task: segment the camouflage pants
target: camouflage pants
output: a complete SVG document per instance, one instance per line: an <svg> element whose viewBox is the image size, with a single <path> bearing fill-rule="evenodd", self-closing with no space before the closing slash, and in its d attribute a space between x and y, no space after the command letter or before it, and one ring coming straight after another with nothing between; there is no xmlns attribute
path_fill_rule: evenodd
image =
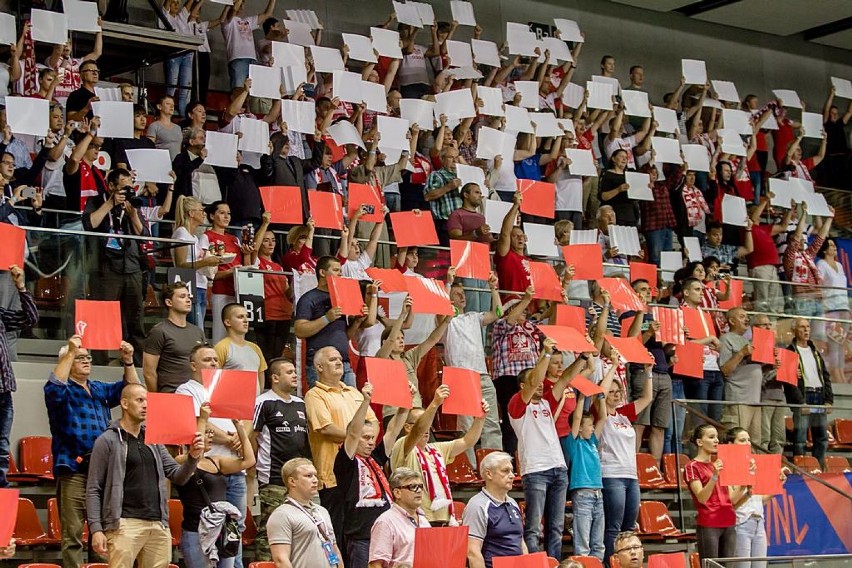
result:
<svg viewBox="0 0 852 568"><path fill-rule="evenodd" d="M259 488L259 496L261 508L261 512L257 527L258 530L255 542L255 561L270 561L271 557L266 527L267 521L274 510L283 504L287 496L287 490L285 487L269 484Z"/></svg>

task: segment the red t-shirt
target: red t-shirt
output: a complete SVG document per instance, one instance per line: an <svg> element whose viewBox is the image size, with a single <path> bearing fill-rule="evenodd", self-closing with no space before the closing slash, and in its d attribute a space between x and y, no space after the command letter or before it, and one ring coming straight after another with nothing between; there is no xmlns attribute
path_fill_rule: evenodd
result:
<svg viewBox="0 0 852 568"><path fill-rule="evenodd" d="M494 258L496 270L501 287L505 290L524 292L530 285L529 259L515 252L510 249L505 256L501 256L497 253Z"/></svg>
<svg viewBox="0 0 852 568"><path fill-rule="evenodd" d="M789 145L795 138L795 134L790 120L786 118L778 121L779 126L778 130L772 131L774 143L773 153L776 164L783 164L788 150Z"/></svg>
<svg viewBox="0 0 852 568"><path fill-rule="evenodd" d="M780 264L777 247L771 233L772 229L771 225L762 224L753 226L752 233L754 248L753 252L746 257L748 269L752 269L759 266L768 265L772 265L776 266Z"/></svg>
<svg viewBox="0 0 852 568"><path fill-rule="evenodd" d="M278 321L291 320L292 308L292 304L286 296L287 282L287 277L283 275L264 274L264 302L266 313L266 319ZM258 258L258 265L261 270L279 271L283 271L283 267L274 261Z"/></svg>
<svg viewBox="0 0 852 568"><path fill-rule="evenodd" d="M697 511L697 526L712 528L726 528L736 525L736 514L729 496L727 487L723 487L717 480L707 501L703 504L698 501L694 493L691 494ZM715 471L712 463L693 460L685 466L684 478L687 484L694 480L698 480L706 486Z"/></svg>
<svg viewBox="0 0 852 568"><path fill-rule="evenodd" d="M312 254L312 248L304 244L298 253L293 249L288 250L282 258L282 265L286 270L297 271L301 273L308 272L314 272L317 264L317 259Z"/></svg>
<svg viewBox="0 0 852 568"><path fill-rule="evenodd" d="M555 422L557 433L560 438L567 436L571 433L571 416L577 406L577 400L575 391L572 388L568 387L564 396L565 400L561 411ZM549 378L545 378L543 385L543 394L542 398L548 402L552 411L555 416L559 403L553 393L553 387L554 383Z"/></svg>
<svg viewBox="0 0 852 568"><path fill-rule="evenodd" d="M235 253L236 257L230 263L218 265L218 271L223 271L241 265L241 251L239 241L236 236L228 233L220 234L208 229L205 234L208 238L211 249L221 243L224 244L225 253ZM233 277L214 280L212 287L212 293L232 296L236 296L234 281Z"/></svg>

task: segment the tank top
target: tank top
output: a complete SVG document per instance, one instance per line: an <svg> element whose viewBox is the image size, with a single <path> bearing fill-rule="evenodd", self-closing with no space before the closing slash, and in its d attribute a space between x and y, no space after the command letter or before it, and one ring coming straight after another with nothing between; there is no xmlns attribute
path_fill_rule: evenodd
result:
<svg viewBox="0 0 852 568"><path fill-rule="evenodd" d="M183 520L181 526L184 531L198 532L201 511L208 505L198 484L198 480L201 480L211 502L224 501L226 496L227 480L226 476L222 474L215 462L211 458L206 457L216 468L216 473L211 473L198 469L184 486L176 486L180 500L183 505Z"/></svg>

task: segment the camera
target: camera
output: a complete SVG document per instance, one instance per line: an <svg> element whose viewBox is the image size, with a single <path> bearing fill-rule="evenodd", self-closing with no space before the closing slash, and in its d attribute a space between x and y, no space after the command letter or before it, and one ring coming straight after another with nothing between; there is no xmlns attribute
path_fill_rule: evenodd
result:
<svg viewBox="0 0 852 568"><path fill-rule="evenodd" d="M131 204L134 208L138 208L142 207L143 203L142 199L136 196L136 193L133 187L128 185L124 187L119 191L124 195L126 201Z"/></svg>

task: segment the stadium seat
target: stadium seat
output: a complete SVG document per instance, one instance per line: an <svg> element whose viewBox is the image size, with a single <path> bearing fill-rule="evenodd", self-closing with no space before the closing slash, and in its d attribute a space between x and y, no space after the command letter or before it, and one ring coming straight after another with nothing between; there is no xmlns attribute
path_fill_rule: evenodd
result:
<svg viewBox="0 0 852 568"><path fill-rule="evenodd" d="M640 489L647 490L671 488L672 486L665 480L654 455L639 452L636 456L636 464L639 481Z"/></svg>
<svg viewBox="0 0 852 568"><path fill-rule="evenodd" d="M814 475L823 473L821 467L817 459L812 456L798 455L793 458L794 465Z"/></svg>
<svg viewBox="0 0 852 568"><path fill-rule="evenodd" d="M183 519L183 506L181 501L177 499L169 499L169 525L172 541L172 546L176 547L180 545L182 532L181 524Z"/></svg>
<svg viewBox="0 0 852 568"><path fill-rule="evenodd" d="M29 436L20 439L19 444L20 472L24 474L36 475L42 480L53 481L53 461L51 447L51 438L44 436Z"/></svg>
<svg viewBox="0 0 852 568"><path fill-rule="evenodd" d="M846 473L852 471L852 470L846 457L835 455L825 455L826 473Z"/></svg>
<svg viewBox="0 0 852 568"><path fill-rule="evenodd" d="M453 508L454 518L461 524L463 513L466 507L466 503L461 501L453 501Z"/></svg>
<svg viewBox="0 0 852 568"><path fill-rule="evenodd" d="M248 568L275 568L275 563L270 561L260 561L258 562L253 562L249 564Z"/></svg>
<svg viewBox="0 0 852 568"><path fill-rule="evenodd" d="M109 565L106 563L85 563L87 564L82 564L81 563L80 568L109 568Z"/></svg>
<svg viewBox="0 0 852 568"><path fill-rule="evenodd" d="M246 512L245 525L245 529L242 535L242 543L245 548L254 544L257 534L257 527L249 508Z"/></svg>
<svg viewBox="0 0 852 568"><path fill-rule="evenodd" d="M603 568L602 562L596 557L590 556L570 556L569 558L580 563L585 568Z"/></svg>
<svg viewBox="0 0 852 568"><path fill-rule="evenodd" d="M18 470L16 462L12 453L9 453L9 467L6 475L7 479L10 483L25 484L37 484L41 479L40 475L26 474L22 473Z"/></svg>
<svg viewBox="0 0 852 568"><path fill-rule="evenodd" d="M31 499L19 498L17 516L13 533L17 545L24 547L57 546L61 543L59 539L51 538L44 529L40 521L35 507Z"/></svg>
<svg viewBox="0 0 852 568"><path fill-rule="evenodd" d="M478 478L465 453L462 453L454 458L453 463L447 464L447 474L451 484L461 486L478 486L482 485L482 481Z"/></svg>
<svg viewBox="0 0 852 568"><path fill-rule="evenodd" d="M701 564L700 557L698 552L691 552L689 555L689 568L701 568Z"/></svg>
<svg viewBox="0 0 852 568"><path fill-rule="evenodd" d="M549 568L558 568L559 564L559 560L555 558L551 557L547 557L548 567Z"/></svg>
<svg viewBox="0 0 852 568"><path fill-rule="evenodd" d="M659 501L642 501L640 504L639 521L639 527L641 535L656 536L660 536L664 538L687 539L695 538L694 536L680 531L676 527L665 504Z"/></svg>
<svg viewBox="0 0 852 568"><path fill-rule="evenodd" d="M67 284L67 279L59 274L54 276L44 277L37 280L35 286L33 296L37 306L41 310L57 309L62 307L65 296L65 291Z"/></svg>
<svg viewBox="0 0 852 568"><path fill-rule="evenodd" d="M837 448L852 449L852 419L841 419L839 418L834 421L834 425L836 445Z"/></svg>
<svg viewBox="0 0 852 568"><path fill-rule="evenodd" d="M483 458L489 454L493 452L498 450L486 448L480 448L475 450L476 464L476 468L477 475L479 472L479 466L481 463Z"/></svg>
<svg viewBox="0 0 852 568"><path fill-rule="evenodd" d="M669 484L673 487L677 487L678 481L678 471L681 477L681 483L684 488L687 486L683 480L683 472L684 468L689 461L689 458L684 454L663 454L663 470L666 481Z"/></svg>

